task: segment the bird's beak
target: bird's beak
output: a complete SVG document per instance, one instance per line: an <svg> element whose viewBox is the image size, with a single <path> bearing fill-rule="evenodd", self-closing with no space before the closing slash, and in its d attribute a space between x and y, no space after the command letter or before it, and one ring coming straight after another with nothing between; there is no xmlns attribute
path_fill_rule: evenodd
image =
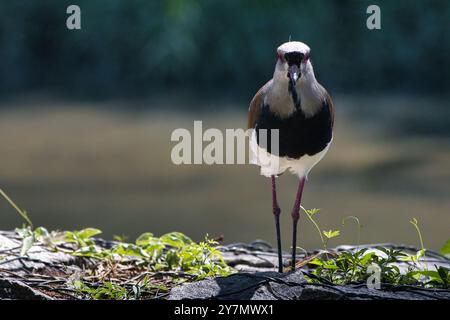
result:
<svg viewBox="0 0 450 320"><path fill-rule="evenodd" d="M298 65L294 64L293 64L288 67L288 76L293 85L295 86L299 77L301 76L300 70Z"/></svg>

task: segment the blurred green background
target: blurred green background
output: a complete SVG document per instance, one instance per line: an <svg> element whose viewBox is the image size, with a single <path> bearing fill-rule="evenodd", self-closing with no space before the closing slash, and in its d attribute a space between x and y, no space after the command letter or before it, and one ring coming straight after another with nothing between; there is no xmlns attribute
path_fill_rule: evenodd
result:
<svg viewBox="0 0 450 320"><path fill-rule="evenodd" d="M366 9L372 2L351 0L344 1L314 0L292 1L275 1L169 0L165 1L131 0L100 0L70 1L41 0L31 1L1 2L0 7L1 70L0 89L4 94L28 89L51 89L71 96L108 98L119 96L147 96L171 89L179 89L205 93L212 91L224 95L234 94L247 99L249 91L256 89L272 72L270 66L275 60L274 48L291 38L302 40L310 45L318 73L332 90L361 93L380 92L441 93L448 88L450 66L450 43L448 39L450 12L448 1L420 0L377 1L382 9L382 31L370 31L365 27L367 18ZM70 32L64 27L66 18L65 7L75 3L80 6L82 13L82 27L80 31Z"/></svg>
<svg viewBox="0 0 450 320"><path fill-rule="evenodd" d="M276 47L290 38L307 43L312 49L312 58L317 78L334 96L337 113L334 145L327 156L312 172L304 197L304 206L323 208L319 220L324 229L342 228L343 234L334 244L355 242L355 229L348 225L341 226L341 219L349 214L359 216L364 226L362 242L398 242L417 244L416 235L407 220L418 216L428 245L436 250L450 236L450 154L449 150L450 126L449 92L450 84L450 4L447 0L380 1L382 30L366 29L366 9L373 1L298 0L294 1L104 0L67 1L61 0L0 2L0 185L28 212L36 224L61 229L70 229L91 226L104 230L107 238L119 233L134 237L145 230L158 234L175 230L182 231L198 240L208 233L212 236L223 234L226 242L245 241L262 238L273 242L274 234L270 205L269 182L252 166L174 166L170 160L172 130L181 127L191 129L194 120L204 120L203 127L234 128L245 127L248 103L258 88L270 78L274 68ZM284 230L290 230L289 214L295 193L295 177L284 176L279 180ZM81 6L82 30L71 31L66 28L66 9L71 3ZM319 240L312 227L303 218L300 229L300 246L319 247ZM20 225L20 220L4 202L0 202L0 229L7 229ZM290 240L286 231L284 237L286 249Z"/></svg>

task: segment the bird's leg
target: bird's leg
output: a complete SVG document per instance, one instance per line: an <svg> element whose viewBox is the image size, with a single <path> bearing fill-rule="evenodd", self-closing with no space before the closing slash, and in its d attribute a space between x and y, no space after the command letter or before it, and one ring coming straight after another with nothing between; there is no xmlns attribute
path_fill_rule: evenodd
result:
<svg viewBox="0 0 450 320"><path fill-rule="evenodd" d="M272 200L273 214L275 219L276 231L277 242L278 254L278 270L281 274L283 272L282 253L281 243L280 228L280 223L279 219L281 210L278 204L276 190L276 184L275 179L276 179L274 175L271 176L272 186Z"/></svg>
<svg viewBox="0 0 450 320"><path fill-rule="evenodd" d="M305 182L305 177L301 177L299 183L295 201L294 206L292 212L293 227L292 242L292 262L291 260L292 271L296 270L295 269L296 259L296 246L297 230L297 226L300 214L300 209L303 190Z"/></svg>

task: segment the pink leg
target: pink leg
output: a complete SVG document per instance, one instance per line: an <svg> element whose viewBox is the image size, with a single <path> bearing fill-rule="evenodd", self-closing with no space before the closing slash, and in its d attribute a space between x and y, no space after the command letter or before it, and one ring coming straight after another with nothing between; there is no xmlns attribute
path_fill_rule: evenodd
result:
<svg viewBox="0 0 450 320"><path fill-rule="evenodd" d="M296 246L297 230L297 226L300 214L300 209L303 190L305 182L305 177L301 177L299 183L295 201L294 206L292 212L293 227L292 242L292 259L291 264L293 272L295 270L296 258Z"/></svg>
<svg viewBox="0 0 450 320"><path fill-rule="evenodd" d="M276 231L277 242L278 254L278 270L281 274L283 272L282 255L281 245L280 226L279 218L280 216L280 209L277 200L275 176L271 175L272 189L272 200L273 214L275 219Z"/></svg>

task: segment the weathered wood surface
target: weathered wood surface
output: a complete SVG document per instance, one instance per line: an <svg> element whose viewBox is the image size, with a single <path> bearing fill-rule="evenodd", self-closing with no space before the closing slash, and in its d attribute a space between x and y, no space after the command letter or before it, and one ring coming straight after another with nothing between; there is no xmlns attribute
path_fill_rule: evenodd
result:
<svg viewBox="0 0 450 320"><path fill-rule="evenodd" d="M222 248L225 260L230 265L242 272L223 278L210 279L182 285L172 289L169 299L197 299L280 300L301 300L322 299L331 300L340 299L373 300L387 299L392 300L421 300L450 299L450 290L421 289L405 286L387 288L383 290L370 289L364 284L341 286L326 284L312 284L307 282L303 275L309 271L307 267L291 272L280 274L276 272L277 254L271 246L263 241L256 241L250 244L231 244ZM423 268L427 267L442 266L450 267L450 261L435 252L428 252L427 256L420 262ZM405 246L398 246L391 244L374 244L359 246L360 247L374 248L380 246L397 248L411 254L417 252L417 248ZM355 249L355 246L341 246L334 249L338 251ZM397 264L401 270L407 270L408 264L406 263ZM285 262L287 267L290 256L285 252ZM305 257L301 254L299 260ZM310 254L319 253L317 251Z"/></svg>
<svg viewBox="0 0 450 320"><path fill-rule="evenodd" d="M294 272L280 274L276 272L275 265L277 261L276 252L270 245L263 241L256 241L250 244L237 243L220 247L226 262L240 272L225 278L220 277L196 282L183 284L172 289L169 295L164 298L175 299L261 299L267 300L278 299L450 299L450 290L419 289L405 286L385 288L384 290L368 289L365 285L339 286L328 284L312 284L305 281L304 274L310 271L305 267ZM39 245L33 246L26 256L20 256L21 240L13 231L0 231L0 299L77 299L76 295L69 289L64 289L64 285L70 277L82 272L85 267L96 262L91 259L73 257L72 255L53 251L47 247ZM426 257L422 261L423 265L431 266L440 265L450 268L450 260L428 250ZM383 246L399 248L409 253L414 253L418 249L409 247L383 244ZM354 249L353 245L337 247L336 251ZM111 243L99 239L99 243L106 246ZM402 269L406 269L407 263L398 265ZM372 248L377 245L368 245L364 247ZM286 263L289 257L286 253ZM299 259L305 258L300 254Z"/></svg>

